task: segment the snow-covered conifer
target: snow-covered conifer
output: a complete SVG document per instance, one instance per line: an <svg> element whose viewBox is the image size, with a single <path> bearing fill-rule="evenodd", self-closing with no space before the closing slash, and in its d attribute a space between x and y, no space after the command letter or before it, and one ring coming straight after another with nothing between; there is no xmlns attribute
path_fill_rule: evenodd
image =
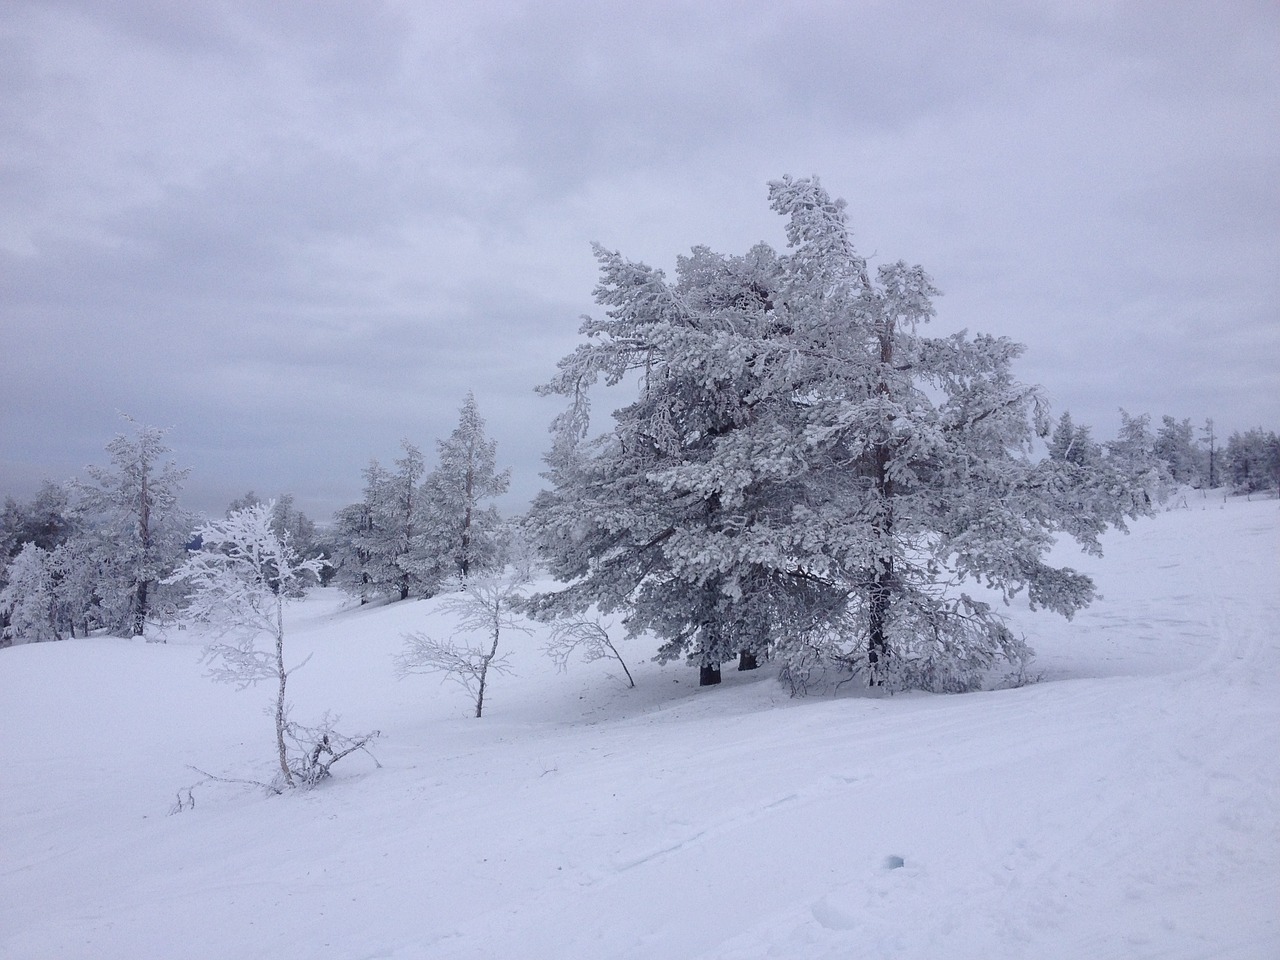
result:
<svg viewBox="0 0 1280 960"><path fill-rule="evenodd" d="M333 561L336 567L334 582L348 594L357 598L362 605L380 596L382 585L392 579L376 548L377 540L374 505L379 497L378 488L385 479L386 473L375 458L364 471L365 481L363 500L342 508L335 514L334 551Z"/></svg>
<svg viewBox="0 0 1280 960"><path fill-rule="evenodd" d="M5 644L29 643L56 640L60 639L58 605L54 582L54 575L50 553L33 542L27 542L8 566L6 584L0 592L0 612L3 616L4 627L0 639Z"/></svg>
<svg viewBox="0 0 1280 960"><path fill-rule="evenodd" d="M1102 455L1102 449L1092 438L1090 427L1084 425L1076 426L1069 412L1064 411L1058 421L1048 441L1048 449L1050 457L1084 466L1094 464Z"/></svg>
<svg viewBox="0 0 1280 960"><path fill-rule="evenodd" d="M999 660L1023 661L1030 653L989 603L956 588L968 580L1069 616L1093 596L1087 576L1042 561L1058 533L1068 533L1095 550L1100 531L1143 509L1124 491L1115 496L1073 462L1032 457L1033 437L1049 433L1048 413L1035 389L1016 382L1010 369L1022 346L988 335L923 336L937 290L922 268L899 262L879 266L874 279L849 238L842 201L832 200L814 178L770 183L772 207L787 218L788 255L761 244L737 258L699 247L678 260L674 284L660 271L596 246L602 276L595 293L606 317L584 320L582 342L543 391L567 396L571 405L556 421L547 475L554 487L536 499L530 520L562 589L532 599L539 616L577 615L595 603L603 613L625 611L628 631L652 631L664 639L661 657L687 656L714 683L725 660L774 657L794 684L804 686L813 670L837 664L867 671L873 681L948 690L969 689ZM590 438L588 392L597 381L617 385L632 376L639 382L637 399L614 412L613 431Z"/></svg>
<svg viewBox="0 0 1280 960"><path fill-rule="evenodd" d="M424 505L421 484L426 472L425 462L420 448L402 439L403 456L395 460L396 470L381 487L382 496L374 505L375 527L379 531L387 562L396 572L395 588L398 599L408 599L412 593L420 592L425 578L418 546L422 535Z"/></svg>
<svg viewBox="0 0 1280 960"><path fill-rule="evenodd" d="M426 467L420 449L406 440L402 440L403 456L395 460L395 472L387 470L375 458L364 471L365 485L363 500L340 510L335 518L337 523L336 562L338 566L337 584L363 602L380 596L400 599L431 593L438 581L434 565L423 549L422 541L426 528L426 507L422 482Z"/></svg>
<svg viewBox="0 0 1280 960"><path fill-rule="evenodd" d="M1196 447L1193 428L1189 418L1179 421L1165 414L1155 437L1155 454L1163 462L1172 481L1181 484L1203 484L1202 457Z"/></svg>
<svg viewBox="0 0 1280 960"><path fill-rule="evenodd" d="M1137 487L1141 489L1149 502L1162 502L1167 499L1173 482L1165 462L1160 458L1157 448L1157 439L1150 429L1150 417L1147 413L1135 416L1121 408L1121 426L1116 438L1105 445L1109 466L1121 474L1129 487Z"/></svg>
<svg viewBox="0 0 1280 960"><path fill-rule="evenodd" d="M423 550L440 558L443 575L465 578L494 567L501 551L501 519L495 507L485 503L507 492L511 471L496 469L496 442L488 438L473 394L469 392L460 411L458 424L447 439L438 441L439 464L423 484L430 531L423 537Z"/></svg>
<svg viewBox="0 0 1280 960"><path fill-rule="evenodd" d="M1249 493L1275 486L1280 493L1280 441L1274 431L1266 431L1261 428L1254 428L1244 432L1234 431L1229 438L1223 456L1225 473L1235 491L1241 493Z"/></svg>

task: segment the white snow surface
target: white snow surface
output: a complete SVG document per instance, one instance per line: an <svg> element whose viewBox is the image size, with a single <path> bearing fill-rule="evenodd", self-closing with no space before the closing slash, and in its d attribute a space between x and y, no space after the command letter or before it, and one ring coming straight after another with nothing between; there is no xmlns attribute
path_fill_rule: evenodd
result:
<svg viewBox="0 0 1280 960"><path fill-rule="evenodd" d="M1102 560L1064 550L1056 557L1096 576L1103 597L1071 622L1013 606L1014 622L1039 651L1040 683L973 694L876 696L853 686L793 700L768 670L726 673L721 687L698 689L693 669L649 662L655 645L623 644L639 686L628 690L601 660L558 674L541 651L546 632L508 637L515 675L494 678L479 721L461 689L428 676L395 680L392 659L406 630L447 631L435 599L358 609L327 589L292 607L286 642L291 662L315 654L290 680L296 719L308 723L332 707L347 733L379 728L378 768L363 754L345 758L325 786L280 797L217 782L195 787L195 809L168 816L178 789L199 780L188 763L222 776L269 778L274 770L270 691L214 685L199 662L202 638L175 631L167 644L96 638L0 650L0 956L9 960L265 958L695 958L733 960L764 958L1204 958L1246 960L1280 956L1280 504L1193 496L1182 506L1106 538Z"/></svg>

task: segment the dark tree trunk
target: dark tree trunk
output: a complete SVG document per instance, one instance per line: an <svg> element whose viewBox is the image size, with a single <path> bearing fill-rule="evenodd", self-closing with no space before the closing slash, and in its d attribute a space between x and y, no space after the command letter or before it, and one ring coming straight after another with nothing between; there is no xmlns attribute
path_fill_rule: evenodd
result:
<svg viewBox="0 0 1280 960"><path fill-rule="evenodd" d="M721 683L722 678L721 673L721 668L719 664L703 664L700 668L700 677L699 686L706 686L715 685Z"/></svg>
<svg viewBox="0 0 1280 960"><path fill-rule="evenodd" d="M468 465L465 476L464 489L464 512L461 542L460 571L464 580L469 577L471 565L471 542L475 472L473 464L474 453L469 451L468 458Z"/></svg>
<svg viewBox="0 0 1280 960"><path fill-rule="evenodd" d="M759 665L757 655L753 652L744 650L739 653L739 661L737 669L741 671L756 670Z"/></svg>
<svg viewBox="0 0 1280 960"><path fill-rule="evenodd" d="M894 532L894 484L889 468L893 450L893 441L890 435L878 440L874 452L874 481L881 503L881 511L876 530L882 545L883 554L878 557L870 589L868 661L869 684L874 687L883 683L883 668L889 653L889 647L886 629L891 603L894 575L894 561L892 547ZM894 318L887 317L880 332L880 351L881 379L876 392L888 398L891 394L888 375L893 363Z"/></svg>
<svg viewBox="0 0 1280 960"><path fill-rule="evenodd" d="M132 630L133 636L140 636L144 634L145 621L148 609L148 581L144 581L138 583L135 588Z"/></svg>
<svg viewBox="0 0 1280 960"><path fill-rule="evenodd" d="M145 461L142 465L138 520L138 536L144 562L151 561L152 541L150 525L151 498L149 492L148 465ZM148 611L148 581L144 579L136 584L134 602L132 632L135 637L144 635L145 622Z"/></svg>
<svg viewBox="0 0 1280 960"><path fill-rule="evenodd" d="M877 574L871 587L870 606L870 634L868 652L869 682L871 686L879 686L883 681L883 664L887 659L889 651L886 629L891 597L892 559L888 557L886 569Z"/></svg>

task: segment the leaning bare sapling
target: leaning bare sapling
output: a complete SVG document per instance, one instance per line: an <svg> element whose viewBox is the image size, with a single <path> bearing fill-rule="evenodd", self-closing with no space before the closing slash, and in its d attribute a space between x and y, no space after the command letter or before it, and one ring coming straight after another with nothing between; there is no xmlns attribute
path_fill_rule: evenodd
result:
<svg viewBox="0 0 1280 960"><path fill-rule="evenodd" d="M624 660L610 636L607 627L597 619L589 619L585 617L577 617L566 620L557 621L544 648L561 672L566 671L569 659L576 653L584 663L611 658L618 662L626 676L628 687L635 688L635 682Z"/></svg>
<svg viewBox="0 0 1280 960"><path fill-rule="evenodd" d="M467 580L459 593L441 604L440 611L458 617L458 624L452 636L480 633L485 637L481 642L456 643L453 639L441 640L420 632L405 634L405 648L395 659L397 675L401 678L411 674L442 673L465 689L475 702L475 717L481 718L490 675L502 675L510 672L508 654L499 655L498 646L503 632L530 632L518 610L522 587L527 579L517 573L506 576Z"/></svg>
<svg viewBox="0 0 1280 960"><path fill-rule="evenodd" d="M318 728L303 727L289 720L286 693L288 677L307 661L285 668L283 607L287 597L302 596L327 562L320 558L300 559L292 548L287 535L278 535L272 525L272 502L252 505L196 529L203 546L187 558L169 582L186 582L190 588L189 602L182 615L185 621L213 626L219 637L204 651L211 679L232 683L243 689L265 680L275 684L274 717L279 774L269 788L278 793L288 786L310 785L328 776L331 763L356 750L364 750L377 732L348 738L336 734L327 715ZM264 634L272 639L270 650L259 649L257 640Z"/></svg>

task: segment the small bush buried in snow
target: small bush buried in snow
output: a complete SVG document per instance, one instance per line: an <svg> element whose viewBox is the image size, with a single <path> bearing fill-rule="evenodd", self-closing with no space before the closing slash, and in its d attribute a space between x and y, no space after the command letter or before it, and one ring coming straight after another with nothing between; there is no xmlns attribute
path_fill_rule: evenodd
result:
<svg viewBox="0 0 1280 960"><path fill-rule="evenodd" d="M346 736L335 731L333 727L338 718L326 713L317 727L306 727L291 721L286 723L285 736L291 742L288 751L288 764L296 784L304 786L313 786L332 776L331 767L338 761L356 751L362 751L370 757L376 766L382 766L368 749L368 744L380 736L379 731L353 736Z"/></svg>
<svg viewBox="0 0 1280 960"><path fill-rule="evenodd" d="M201 780L178 791L176 801L168 811L172 814L195 808L194 788L210 782L240 784L254 786L271 795L281 795L288 789L314 787L332 776L331 768L337 761L359 750L370 757L376 767L381 768L381 764L369 749L369 744L380 736L379 730L348 738L332 729L338 718L326 713L317 727L308 727L286 720L283 733L286 740L286 762L289 778L280 773L268 781L217 776L195 767L190 768L203 776Z"/></svg>

